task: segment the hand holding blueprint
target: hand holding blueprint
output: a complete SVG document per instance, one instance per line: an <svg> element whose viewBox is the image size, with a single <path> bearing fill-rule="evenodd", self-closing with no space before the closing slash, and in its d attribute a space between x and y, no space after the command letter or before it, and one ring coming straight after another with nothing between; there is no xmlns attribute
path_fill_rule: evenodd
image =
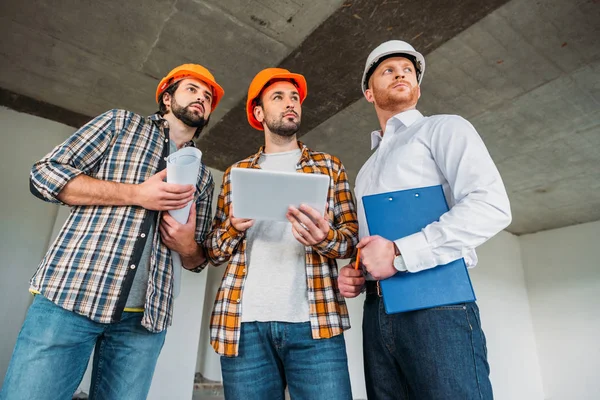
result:
<svg viewBox="0 0 600 400"><path fill-rule="evenodd" d="M176 152L171 154L167 159L167 182L171 183L196 186L201 160L202 154L199 149L192 147L187 147L181 149ZM173 293L176 298L180 292L181 282L182 261L179 254L172 251L173 277ZM192 199L184 208L176 210L170 210L169 213L176 221L182 224L186 223L188 219L191 207L194 203Z"/></svg>

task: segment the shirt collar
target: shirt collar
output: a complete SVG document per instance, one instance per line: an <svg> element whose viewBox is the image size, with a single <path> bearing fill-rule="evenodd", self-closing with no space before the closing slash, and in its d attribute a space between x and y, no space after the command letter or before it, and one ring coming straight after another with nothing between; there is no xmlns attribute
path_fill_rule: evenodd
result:
<svg viewBox="0 0 600 400"><path fill-rule="evenodd" d="M396 131L401 126L409 127L416 122L424 117L418 110L414 109L412 110L404 111L395 115L389 119L386 126L386 131L389 130L392 132ZM381 130L376 130L371 133L371 150L377 148L383 139L383 135ZM388 127L393 129L387 129Z"/></svg>
<svg viewBox="0 0 600 400"><path fill-rule="evenodd" d="M308 161L310 158L309 154L310 150L309 148L300 141L297 141L298 145L302 152L300 158L299 163ZM252 156L251 157L250 167L253 168L255 167L259 160L261 155L264 153L264 145L259 148L259 149L257 153Z"/></svg>
<svg viewBox="0 0 600 400"><path fill-rule="evenodd" d="M168 128L169 125L167 121L161 114L157 113L148 116L149 121L150 119L159 129L162 125L163 128ZM189 147L196 147L196 145L193 139L189 141L188 141L183 144L182 148Z"/></svg>

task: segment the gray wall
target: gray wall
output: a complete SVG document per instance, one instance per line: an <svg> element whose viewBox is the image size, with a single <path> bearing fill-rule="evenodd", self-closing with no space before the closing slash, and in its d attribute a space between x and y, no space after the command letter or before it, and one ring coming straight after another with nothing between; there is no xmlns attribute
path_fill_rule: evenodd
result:
<svg viewBox="0 0 600 400"><path fill-rule="evenodd" d="M44 254L54 222L58 207L38 200L29 193L28 177L32 164L69 136L74 129L64 125L10 110L2 107L0 111L0 132L2 144L0 148L0 161L1 165L0 184L1 191L0 202L0 305L0 373L0 386L4 380L5 374L19 330L32 297L28 292L28 282Z"/></svg>

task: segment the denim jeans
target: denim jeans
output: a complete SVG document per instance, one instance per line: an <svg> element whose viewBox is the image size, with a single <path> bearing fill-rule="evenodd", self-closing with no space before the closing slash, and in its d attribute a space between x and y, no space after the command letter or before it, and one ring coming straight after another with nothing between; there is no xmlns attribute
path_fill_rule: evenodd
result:
<svg viewBox="0 0 600 400"><path fill-rule="evenodd" d="M488 400L493 398L489 374L485 336L481 328L478 308L475 302L396 314L386 315L381 297L371 294L366 297L364 305L363 328L363 346L367 394L370 400L404 399L433 400L469 400L473 399Z"/></svg>
<svg viewBox="0 0 600 400"><path fill-rule="evenodd" d="M346 400L352 398L344 336L340 335L326 339L312 339L310 323L262 322L242 322L239 352L238 357L221 357L221 365L225 396L228 400L283 400L286 384L292 400Z"/></svg>
<svg viewBox="0 0 600 400"><path fill-rule="evenodd" d="M123 313L122 321L111 324L102 324L94 322L87 318L59 307L41 295L36 295L18 337L0 395L0 400L67 400L71 398L82 379L92 351L95 347L90 398L103 400L114 399L146 399L150 386L156 362L164 341L166 332L151 333L141 326L142 313Z"/></svg>

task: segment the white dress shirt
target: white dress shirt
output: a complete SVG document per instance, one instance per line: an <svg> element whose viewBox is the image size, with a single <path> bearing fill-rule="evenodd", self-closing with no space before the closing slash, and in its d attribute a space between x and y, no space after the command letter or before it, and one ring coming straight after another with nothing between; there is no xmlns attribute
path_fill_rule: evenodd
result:
<svg viewBox="0 0 600 400"><path fill-rule="evenodd" d="M476 248L510 224L511 218L510 204L501 177L482 140L472 125L460 116L452 115L439 115L424 117L418 110L410 110L398 114L388 120L383 135L378 130L371 134L372 149L378 148L363 166L356 179L355 192L358 204L359 232L361 238L369 235L362 199L366 195L438 185L442 185L450 211L442 215L439 221L426 226L422 231L395 241L409 272L415 272L445 264L463 257L469 268L477 264Z"/></svg>

